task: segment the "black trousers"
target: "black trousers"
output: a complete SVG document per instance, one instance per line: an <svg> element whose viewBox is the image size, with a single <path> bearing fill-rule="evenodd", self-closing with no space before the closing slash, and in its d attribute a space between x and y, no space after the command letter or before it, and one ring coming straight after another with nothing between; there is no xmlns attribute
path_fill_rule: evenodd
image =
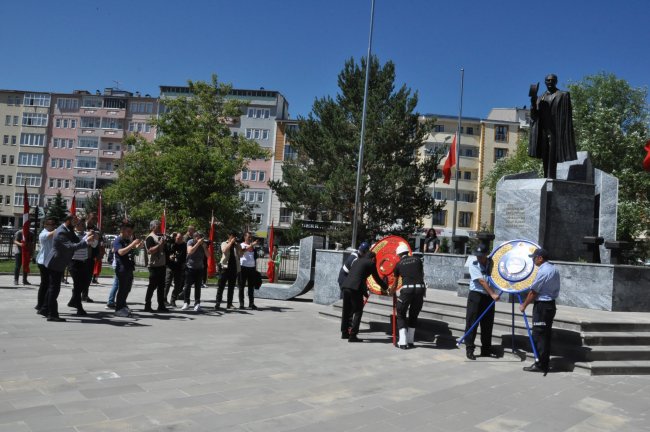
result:
<svg viewBox="0 0 650 432"><path fill-rule="evenodd" d="M533 312L533 325L532 334L538 352L539 360L539 364L542 369L548 370L550 360L552 329L553 322L556 312L556 308L555 301L538 301L534 303Z"/></svg>
<svg viewBox="0 0 650 432"><path fill-rule="evenodd" d="M133 270L116 270L116 276L118 279L118 290L116 296L115 305L116 303L115 309L119 310L127 306L126 301L131 289L133 281Z"/></svg>
<svg viewBox="0 0 650 432"><path fill-rule="evenodd" d="M470 290L467 301L466 318L466 324L465 331L467 332L487 307L492 303L492 299L489 295ZM480 322L482 352L491 348L492 334L493 323L494 323L495 308L490 308L490 310L485 314ZM465 342L467 351L473 351L475 348L475 338L477 333L478 325L466 337Z"/></svg>
<svg viewBox="0 0 650 432"><path fill-rule="evenodd" d="M343 290L343 307L341 323L341 332L348 332L352 335L356 335L359 331L359 329L363 312L363 293L361 290L357 290L345 288Z"/></svg>
<svg viewBox="0 0 650 432"><path fill-rule="evenodd" d="M203 268L198 269L186 268L185 273L184 301L184 302L189 304L190 298L190 294L192 285L194 285L194 294L195 304L199 304L201 300L201 287L203 280Z"/></svg>
<svg viewBox="0 0 650 432"><path fill-rule="evenodd" d="M15 261L14 276L14 280L17 281L19 280L20 270L22 266L22 253L20 252L16 254L15 255ZM24 283L27 279L27 274L26 269L23 268L23 281Z"/></svg>
<svg viewBox="0 0 650 432"><path fill-rule="evenodd" d="M216 298L216 305L219 306L223 299L223 292L227 283L228 284L227 297L227 305L232 305L234 296L234 290L237 280L237 275L236 267L233 269L227 268L221 273L218 285L217 293Z"/></svg>
<svg viewBox="0 0 650 432"><path fill-rule="evenodd" d="M93 258L88 258L85 262L87 269L86 269L88 280L87 284L85 284L84 288L81 294L82 299L85 300L88 298L89 288L92 282L95 263L95 259Z"/></svg>
<svg viewBox="0 0 650 432"><path fill-rule="evenodd" d="M48 317L58 317L58 305L57 301L60 291L63 272L60 272L49 269L49 285L47 295L47 313Z"/></svg>
<svg viewBox="0 0 650 432"><path fill-rule="evenodd" d="M82 294L86 289L86 293L91 280L92 275L89 269L86 261L72 260L70 267L70 273L73 279L73 285L72 296L70 303L77 308L82 308Z"/></svg>
<svg viewBox="0 0 650 432"><path fill-rule="evenodd" d="M37 304L36 308L39 310L46 307L46 298L49 285L49 272L47 268L42 264L38 264L40 275L41 280L38 291L37 298Z"/></svg>
<svg viewBox="0 0 650 432"><path fill-rule="evenodd" d="M175 301L178 300L180 293L183 292L184 286L184 273L185 269L179 266L177 267L167 267L166 271L165 286L165 299L167 299L172 285L173 283L174 287L171 293L171 301Z"/></svg>
<svg viewBox="0 0 650 432"><path fill-rule="evenodd" d="M255 267L246 267L242 266L239 281L239 289L238 293L240 306L244 307L244 287L248 285L248 294L249 306L254 305L254 281L253 276L255 275L256 269Z"/></svg>
<svg viewBox="0 0 650 432"><path fill-rule="evenodd" d="M157 303L159 308L165 308L165 280L166 266L160 266L158 267L149 267L149 282L145 297L145 306L150 306L154 291L156 292L157 298Z"/></svg>
<svg viewBox="0 0 650 432"><path fill-rule="evenodd" d="M409 328L416 328L418 316L422 308L424 299L425 289L421 288L402 288L396 305L397 323L398 329Z"/></svg>

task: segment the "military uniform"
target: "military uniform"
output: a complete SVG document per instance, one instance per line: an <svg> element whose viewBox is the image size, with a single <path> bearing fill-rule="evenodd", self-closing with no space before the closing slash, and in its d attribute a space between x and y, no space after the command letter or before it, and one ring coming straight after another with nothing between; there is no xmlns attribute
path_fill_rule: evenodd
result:
<svg viewBox="0 0 650 432"><path fill-rule="evenodd" d="M398 347L404 349L414 346L414 339L418 316L422 308L426 289L424 278L423 263L420 257L404 255L394 269L394 274L395 278L402 277L402 287L399 292L399 296L397 300L397 326L399 330L399 336Z"/></svg>

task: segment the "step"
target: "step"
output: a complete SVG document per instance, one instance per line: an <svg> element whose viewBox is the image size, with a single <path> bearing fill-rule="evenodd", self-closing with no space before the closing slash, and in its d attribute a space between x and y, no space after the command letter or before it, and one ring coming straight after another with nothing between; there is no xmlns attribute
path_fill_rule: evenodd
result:
<svg viewBox="0 0 650 432"><path fill-rule="evenodd" d="M629 361L600 361L588 363L575 363L575 367L589 370L591 375L646 375L650 374L650 361L646 360L631 360Z"/></svg>
<svg viewBox="0 0 650 432"><path fill-rule="evenodd" d="M614 345L632 345L637 346L650 345L650 332L583 332L583 340L586 345L591 346Z"/></svg>

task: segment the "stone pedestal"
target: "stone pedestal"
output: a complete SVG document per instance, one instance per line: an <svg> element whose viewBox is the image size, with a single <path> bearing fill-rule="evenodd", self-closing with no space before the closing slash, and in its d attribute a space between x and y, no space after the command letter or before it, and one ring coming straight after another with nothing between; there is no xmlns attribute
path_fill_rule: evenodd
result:
<svg viewBox="0 0 650 432"><path fill-rule="evenodd" d="M510 179L506 176L498 182L495 213L495 244L517 239L525 239L536 242L549 251L552 259L571 261L589 258L587 250L582 242L584 237L593 235L594 229L595 185L562 180L542 179Z"/></svg>

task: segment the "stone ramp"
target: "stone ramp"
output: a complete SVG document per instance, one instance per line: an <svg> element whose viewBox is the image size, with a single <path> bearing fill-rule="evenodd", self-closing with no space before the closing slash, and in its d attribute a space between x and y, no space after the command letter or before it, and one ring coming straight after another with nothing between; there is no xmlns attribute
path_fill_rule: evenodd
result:
<svg viewBox="0 0 650 432"><path fill-rule="evenodd" d="M554 322L552 366L559 370L571 370L597 375L623 375L650 374L650 314L598 311L575 308L560 305ZM464 335L466 299L446 291L429 289L420 318L420 326L417 333L417 340L433 342L442 347L454 346L457 339ZM378 331L391 332L391 316L392 302L390 298L372 295L364 311L363 322ZM512 328L512 304L500 301L496 306L493 334L493 346L502 348L506 352L510 352L513 345ZM514 346L521 356L532 359L532 352L522 316L515 304ZM341 312L340 302L321 312L322 316L339 319ZM533 308L528 308L529 320ZM480 337L475 340L480 347Z"/></svg>
<svg viewBox="0 0 650 432"><path fill-rule="evenodd" d="M293 284L266 283L262 284L261 288L255 293L255 297L267 299L287 300L301 295L312 289L314 284L315 250L324 247L324 238L316 236L312 236L301 239L300 244L299 262L298 266L297 277Z"/></svg>

